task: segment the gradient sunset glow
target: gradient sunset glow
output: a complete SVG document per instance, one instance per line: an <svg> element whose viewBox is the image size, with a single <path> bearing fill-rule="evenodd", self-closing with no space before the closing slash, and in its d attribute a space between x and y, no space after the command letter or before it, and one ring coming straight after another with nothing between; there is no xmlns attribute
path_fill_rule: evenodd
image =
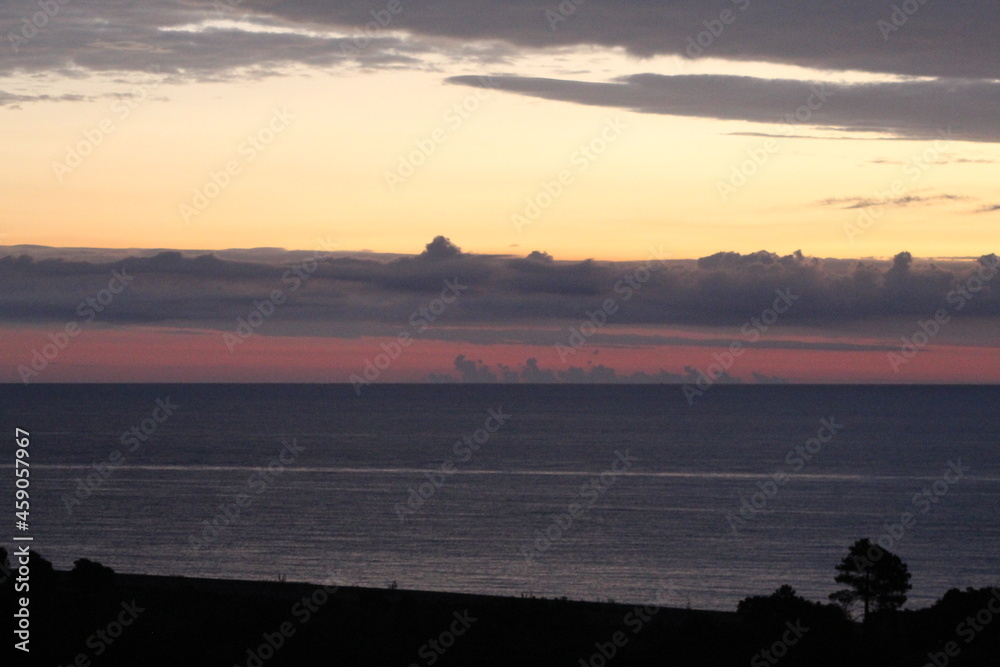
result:
<svg viewBox="0 0 1000 667"><path fill-rule="evenodd" d="M517 3L183 1L120 3L73 0L31 30L35 4L9 4L0 9L0 111L4 129L0 181L5 214L0 225L0 325L4 382L121 381L495 382L994 382L1000 370L1000 291L994 278L1000 211L999 49L991 48L1000 16L994 3L926 4L900 24L889 3L848 2L834 15L821 2ZM79 311L122 269L135 277L89 317ZM421 330L411 314L441 298L449 280L464 285ZM781 289L797 298L752 337L744 327L767 313ZM597 324L593 317L610 299L617 308ZM390 361L365 375L381 354Z"/></svg>

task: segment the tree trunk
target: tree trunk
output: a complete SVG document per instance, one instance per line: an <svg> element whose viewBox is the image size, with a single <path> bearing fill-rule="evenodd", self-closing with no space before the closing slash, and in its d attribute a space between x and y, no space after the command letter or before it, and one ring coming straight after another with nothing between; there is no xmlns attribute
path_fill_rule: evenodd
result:
<svg viewBox="0 0 1000 667"><path fill-rule="evenodd" d="M865 576L864 605L864 610L863 623L867 627L869 610L869 603L871 595L870 582L870 574L866 569Z"/></svg>

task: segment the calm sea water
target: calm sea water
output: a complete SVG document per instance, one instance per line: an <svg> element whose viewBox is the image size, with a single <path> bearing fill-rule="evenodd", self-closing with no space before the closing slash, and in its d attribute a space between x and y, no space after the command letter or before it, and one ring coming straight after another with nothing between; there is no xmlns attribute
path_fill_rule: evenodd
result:
<svg viewBox="0 0 1000 667"><path fill-rule="evenodd" d="M928 605L953 586L1000 584L1000 387L880 387L716 386L689 406L677 386L372 386L358 399L349 386L273 385L6 385L1 387L5 428L31 432L32 528L36 549L63 569L85 556L126 572L235 578L319 581L451 591L649 602L668 584L677 592L666 603L729 611L745 595L769 593L785 582L818 601L834 590L834 567L855 539L885 535L913 573L910 607ZM509 415L501 426L488 419L490 409ZM121 438L134 426L147 440ZM158 399L171 406L171 415L156 410ZM915 517L905 528L898 525L906 511ZM833 437L820 421L833 419Z"/></svg>

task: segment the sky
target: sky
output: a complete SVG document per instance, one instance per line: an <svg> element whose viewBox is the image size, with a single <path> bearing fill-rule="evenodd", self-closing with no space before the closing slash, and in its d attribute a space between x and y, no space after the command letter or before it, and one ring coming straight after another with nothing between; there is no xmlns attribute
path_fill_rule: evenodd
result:
<svg viewBox="0 0 1000 667"><path fill-rule="evenodd" d="M992 0L947 3L793 0L626 2L347 0L340 2L260 0L54 0L0 5L0 283L1 381L353 381L360 391L371 381L671 382L703 389L715 382L993 382L1000 368L998 299L992 260L1000 234L1000 127L997 123L1000 9ZM240 327L277 289L283 297L244 338ZM430 305L443 310L421 329L409 317ZM764 330L752 323L773 310L776 317Z"/></svg>

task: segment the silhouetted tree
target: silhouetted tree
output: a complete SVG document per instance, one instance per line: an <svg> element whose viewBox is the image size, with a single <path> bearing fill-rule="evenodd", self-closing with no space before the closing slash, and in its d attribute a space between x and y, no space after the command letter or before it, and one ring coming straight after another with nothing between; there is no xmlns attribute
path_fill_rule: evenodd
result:
<svg viewBox="0 0 1000 667"><path fill-rule="evenodd" d="M864 618L866 622L870 611L895 609L903 605L907 599L906 594L912 587L909 582L910 576L906 564L896 555L865 538L857 541L850 548L849 552L836 568L838 572L835 578L836 583L847 584L848 588L830 594L830 599L841 604L847 608L860 600L864 605Z"/></svg>

